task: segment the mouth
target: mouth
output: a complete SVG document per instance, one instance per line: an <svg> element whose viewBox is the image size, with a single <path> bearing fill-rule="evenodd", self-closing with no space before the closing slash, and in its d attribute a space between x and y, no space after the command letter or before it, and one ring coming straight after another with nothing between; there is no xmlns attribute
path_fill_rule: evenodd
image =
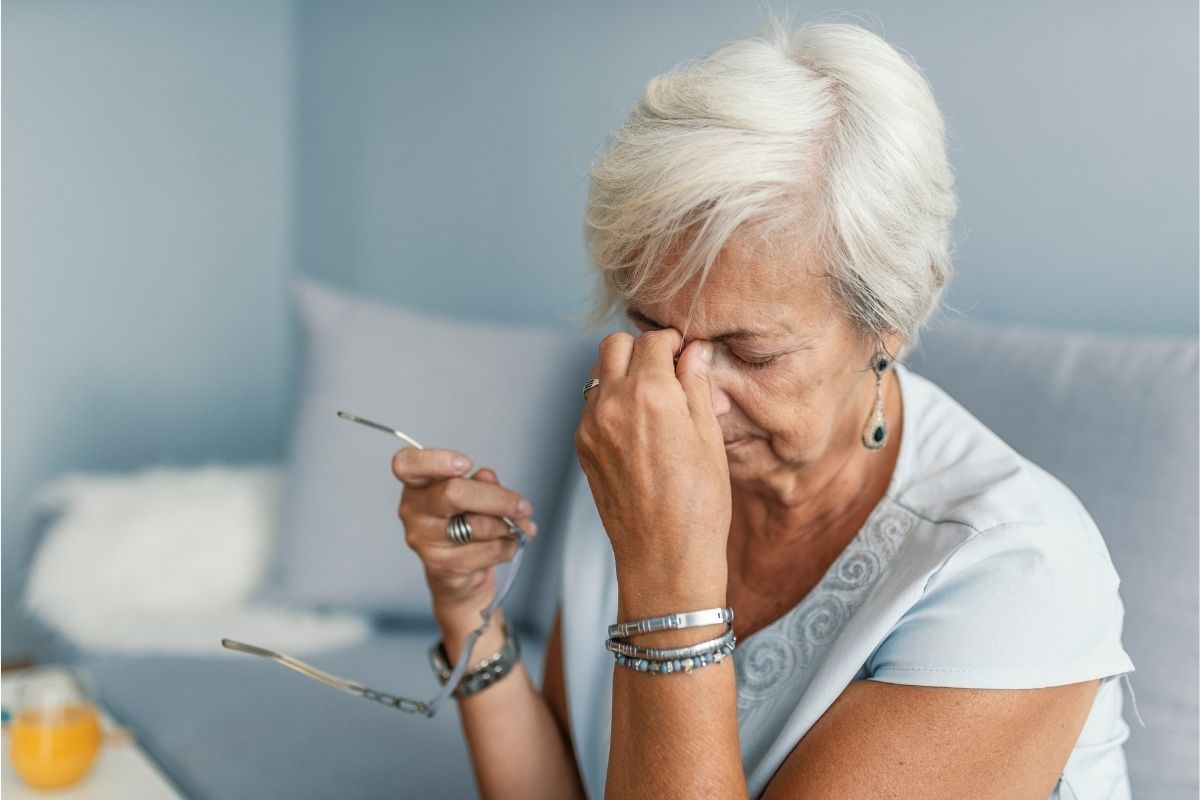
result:
<svg viewBox="0 0 1200 800"><path fill-rule="evenodd" d="M727 451L739 448L753 441L753 437L746 437L740 439L724 441L725 448Z"/></svg>

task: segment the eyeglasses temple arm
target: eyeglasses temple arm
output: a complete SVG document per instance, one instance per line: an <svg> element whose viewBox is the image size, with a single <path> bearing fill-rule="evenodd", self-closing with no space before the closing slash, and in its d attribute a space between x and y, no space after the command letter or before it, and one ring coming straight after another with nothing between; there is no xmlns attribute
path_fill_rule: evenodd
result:
<svg viewBox="0 0 1200 800"><path fill-rule="evenodd" d="M290 668L308 677L339 690L362 696L366 687L355 682L344 679L290 656L253 645L226 638L221 639L222 645L228 649L262 657L274 661Z"/></svg>

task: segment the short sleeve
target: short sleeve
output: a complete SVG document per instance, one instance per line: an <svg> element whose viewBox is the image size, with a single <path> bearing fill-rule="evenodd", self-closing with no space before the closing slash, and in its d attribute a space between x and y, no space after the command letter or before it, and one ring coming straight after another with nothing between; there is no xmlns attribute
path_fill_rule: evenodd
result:
<svg viewBox="0 0 1200 800"><path fill-rule="evenodd" d="M1034 688L1066 684L1130 672L1135 669L1121 642L1124 610L1118 591L1120 580L1103 546L1081 532L1041 525L1005 524L980 532L956 547L929 578L920 599L900 618L866 663L866 678L887 682L931 686L990 688Z"/></svg>

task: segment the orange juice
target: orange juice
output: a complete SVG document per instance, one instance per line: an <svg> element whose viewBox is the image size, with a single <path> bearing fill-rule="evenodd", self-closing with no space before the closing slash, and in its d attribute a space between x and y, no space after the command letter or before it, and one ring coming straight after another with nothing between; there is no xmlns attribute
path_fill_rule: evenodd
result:
<svg viewBox="0 0 1200 800"><path fill-rule="evenodd" d="M52 708L30 708L20 711L13 720L11 727L11 758L14 769L30 785L36 788L50 788L67 786L81 779L90 769L101 743L102 734L99 717L93 705L76 702Z"/></svg>

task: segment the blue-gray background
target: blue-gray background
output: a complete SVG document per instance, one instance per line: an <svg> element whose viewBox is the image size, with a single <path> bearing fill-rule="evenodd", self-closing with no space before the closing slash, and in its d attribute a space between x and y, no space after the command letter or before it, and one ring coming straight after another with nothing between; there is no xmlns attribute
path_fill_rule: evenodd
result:
<svg viewBox="0 0 1200 800"><path fill-rule="evenodd" d="M767 4L724 0L565 2L379 2L6 0L3 6L2 464L3 652L6 659L36 651L37 637L21 620L15 605L28 541L28 500L39 484L65 470L124 470L159 464L277 460L284 453L296 373L296 336L285 289L298 272L383 298L448 313L567 326L582 307L588 280L579 224L589 163L651 76L760 26ZM961 200L952 305L968 317L1130 333L1195 335L1197 327L1197 9L1193 1L1016 0L1011 3L862 0L853 17L912 55L925 71L947 119ZM776 2L768 7L803 20L829 14L829 6Z"/></svg>

